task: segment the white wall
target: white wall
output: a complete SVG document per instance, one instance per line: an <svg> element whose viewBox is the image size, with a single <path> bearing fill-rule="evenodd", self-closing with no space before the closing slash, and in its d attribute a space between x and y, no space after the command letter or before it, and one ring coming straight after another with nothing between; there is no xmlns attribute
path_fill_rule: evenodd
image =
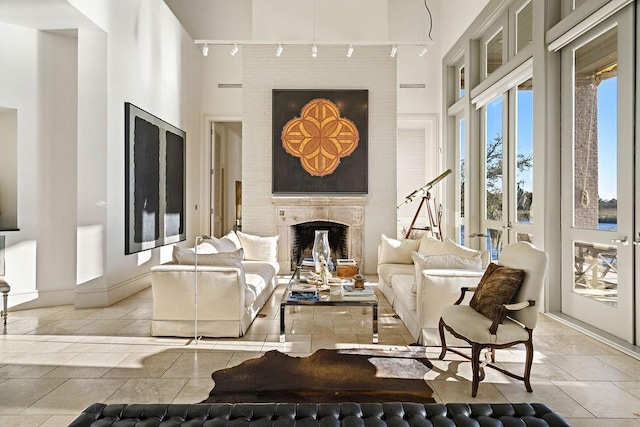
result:
<svg viewBox="0 0 640 427"><path fill-rule="evenodd" d="M440 32L441 40L441 57L445 56L449 50L453 46L483 9L489 2L489 0L448 0L440 2L440 15L439 20L443 28L447 29Z"/></svg>
<svg viewBox="0 0 640 427"><path fill-rule="evenodd" d="M124 256L124 102L131 102L187 132L187 187L186 218L188 241L198 232L195 209L200 189L200 75L201 55L191 39L163 1L154 0L74 0L72 5L104 31L79 30L76 38L0 23L0 39L13 41L0 44L0 68L4 71L0 83L0 105L18 109L18 164L19 232L7 233L6 276L12 287L11 306L31 301L29 307L72 302L81 307L108 305L146 286L149 267L171 258L171 247L166 247L128 256Z"/></svg>
<svg viewBox="0 0 640 427"><path fill-rule="evenodd" d="M369 90L368 191L364 217L365 273L375 274L377 251L381 233L395 233L396 167L396 82L396 59L390 58L387 47L361 47L352 58L347 58L343 48L326 46L321 49L317 58L312 58L307 46L290 47L281 57L275 57L272 47L250 46L244 49L243 92L243 231L264 235L276 235L276 216L272 201L271 187L272 153L272 89L365 89Z"/></svg>

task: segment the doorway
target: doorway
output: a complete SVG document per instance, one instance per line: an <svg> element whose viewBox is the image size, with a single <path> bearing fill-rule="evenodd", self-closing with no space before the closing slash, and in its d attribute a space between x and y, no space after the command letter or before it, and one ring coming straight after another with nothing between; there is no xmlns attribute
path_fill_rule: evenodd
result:
<svg viewBox="0 0 640 427"><path fill-rule="evenodd" d="M532 78L528 79L509 89L483 107L483 162L484 166L483 179L484 195L482 209L482 229L485 233L479 233L474 236L486 238L486 249L490 250L492 259L497 259L506 244L522 241L533 243L533 218L532 214L533 190L533 90Z"/></svg>
<svg viewBox="0 0 640 427"><path fill-rule="evenodd" d="M634 166L634 137L633 132L634 114L633 93L634 47L633 6L628 6L567 45L562 51L562 206L562 312L632 344L638 343L634 312L635 276L640 274L640 269L634 263L634 229L638 228L634 220Z"/></svg>
<svg viewBox="0 0 640 427"><path fill-rule="evenodd" d="M210 128L210 149L209 170L209 234L218 238L230 231L238 228L242 216L241 207L242 157L242 122L216 122L212 121Z"/></svg>

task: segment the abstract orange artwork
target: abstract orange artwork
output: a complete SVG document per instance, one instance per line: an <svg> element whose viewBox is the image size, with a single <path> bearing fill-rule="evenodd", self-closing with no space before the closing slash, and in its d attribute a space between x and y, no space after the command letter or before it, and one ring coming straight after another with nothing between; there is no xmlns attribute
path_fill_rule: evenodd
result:
<svg viewBox="0 0 640 427"><path fill-rule="evenodd" d="M332 174L340 163L340 159L350 155L357 148L359 140L358 130L352 121L341 116L338 107L328 99L313 99L302 108L301 115L289 121L282 130L282 144L286 152L293 156L299 157L303 168L312 176L324 176Z"/></svg>
<svg viewBox="0 0 640 427"><path fill-rule="evenodd" d="M368 89L272 89L272 193L277 194L368 194L368 132L369 102Z"/></svg>

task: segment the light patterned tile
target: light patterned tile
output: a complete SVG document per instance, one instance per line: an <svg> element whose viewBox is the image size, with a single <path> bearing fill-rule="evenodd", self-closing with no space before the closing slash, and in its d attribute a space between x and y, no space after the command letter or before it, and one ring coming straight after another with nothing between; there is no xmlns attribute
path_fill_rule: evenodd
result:
<svg viewBox="0 0 640 427"><path fill-rule="evenodd" d="M640 407L640 399L625 391L613 383L602 381L577 381L567 382L560 381L552 383L586 409L597 418L634 418L634 414Z"/></svg>
<svg viewBox="0 0 640 427"><path fill-rule="evenodd" d="M65 381L61 379L29 379L24 377L19 379L10 379L0 384L0 414L18 414L31 405L61 385Z"/></svg>
<svg viewBox="0 0 640 427"><path fill-rule="evenodd" d="M533 382L532 385L533 392L528 393L522 382L511 384L495 384L495 386L505 397L511 403L519 403L523 402L530 403L543 403L564 418L570 417L581 418L593 418L592 414L556 386L550 383L541 384Z"/></svg>
<svg viewBox="0 0 640 427"><path fill-rule="evenodd" d="M0 425L4 427L16 427L39 426L45 426L58 427L64 425L69 425L70 423L76 417L72 417L66 422L62 422L55 424L45 424L50 417L47 415L35 415L31 416L19 415L0 415Z"/></svg>
<svg viewBox="0 0 640 427"><path fill-rule="evenodd" d="M625 373L615 368L596 357L592 356L553 356L548 356L547 360L566 372L574 378L580 381L634 381L634 379Z"/></svg>
<svg viewBox="0 0 640 427"><path fill-rule="evenodd" d="M188 353L183 353L162 376L161 378L208 378L214 371L225 368L228 364L234 352L212 352L208 353L196 352L190 352Z"/></svg>
<svg viewBox="0 0 640 427"><path fill-rule="evenodd" d="M64 414L77 414L93 403L106 401L110 396L127 381L118 379L70 379L24 410L24 414L30 415L39 414L57 415Z"/></svg>
<svg viewBox="0 0 640 427"><path fill-rule="evenodd" d="M129 380L106 400L105 403L120 403L124 402L149 403L167 403L173 401L178 395L188 381L186 378L180 379L152 379L136 378Z"/></svg>
<svg viewBox="0 0 640 427"><path fill-rule="evenodd" d="M161 353L132 353L104 374L102 378L160 378L173 364L176 360L180 357L181 353L173 352L165 352Z"/></svg>
<svg viewBox="0 0 640 427"><path fill-rule="evenodd" d="M473 398L471 395L472 382L464 381L428 381L428 385L437 392L443 403L456 403L460 402L477 403L509 403L493 384L483 382L479 385L477 397Z"/></svg>
<svg viewBox="0 0 640 427"><path fill-rule="evenodd" d="M209 396L209 394L214 387L214 383L211 378L205 379L206 378L189 379L182 389L175 398L172 403L179 403L186 404L202 402Z"/></svg>

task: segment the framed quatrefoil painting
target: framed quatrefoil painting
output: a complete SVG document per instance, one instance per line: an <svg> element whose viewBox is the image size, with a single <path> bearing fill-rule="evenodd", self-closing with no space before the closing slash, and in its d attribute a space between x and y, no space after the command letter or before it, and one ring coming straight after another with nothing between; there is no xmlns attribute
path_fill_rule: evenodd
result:
<svg viewBox="0 0 640 427"><path fill-rule="evenodd" d="M367 194L368 189L368 90L295 90L273 89L273 132L272 193L277 194L342 193Z"/></svg>

